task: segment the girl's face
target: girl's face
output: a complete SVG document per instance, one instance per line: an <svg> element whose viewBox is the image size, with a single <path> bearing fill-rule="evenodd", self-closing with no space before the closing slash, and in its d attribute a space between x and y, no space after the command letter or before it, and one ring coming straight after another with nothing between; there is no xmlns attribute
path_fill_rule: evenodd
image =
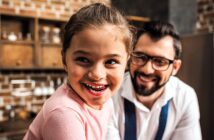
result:
<svg viewBox="0 0 214 140"><path fill-rule="evenodd" d="M122 39L122 34L116 26L109 24L107 24L97 28L87 28L80 32L74 35L71 41L70 46L67 51L65 55L65 62L66 60L65 70L67 71L68 75L69 82L74 91L79 95L84 102L90 106L95 109L100 109L105 102L118 90L121 84L123 77L128 57L127 49L123 40Z"/></svg>

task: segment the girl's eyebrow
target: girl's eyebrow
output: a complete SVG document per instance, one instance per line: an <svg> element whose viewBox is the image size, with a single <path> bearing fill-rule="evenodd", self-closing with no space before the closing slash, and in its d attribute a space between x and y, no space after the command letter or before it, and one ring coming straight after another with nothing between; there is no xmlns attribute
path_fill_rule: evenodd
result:
<svg viewBox="0 0 214 140"><path fill-rule="evenodd" d="M74 55L94 55L94 53L93 52L89 52L80 50L77 51L76 52L75 50ZM122 55L116 54L109 54L104 57L124 57Z"/></svg>
<svg viewBox="0 0 214 140"><path fill-rule="evenodd" d="M111 54L107 55L107 57L123 57L121 55L117 54Z"/></svg>
<svg viewBox="0 0 214 140"><path fill-rule="evenodd" d="M75 51L74 54L76 55L80 54L87 55L93 54L91 53L86 51L78 50L79 51Z"/></svg>

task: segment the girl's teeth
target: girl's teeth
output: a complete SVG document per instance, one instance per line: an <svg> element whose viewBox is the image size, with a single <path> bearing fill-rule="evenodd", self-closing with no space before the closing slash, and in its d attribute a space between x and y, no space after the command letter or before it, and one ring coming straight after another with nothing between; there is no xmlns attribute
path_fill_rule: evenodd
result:
<svg viewBox="0 0 214 140"><path fill-rule="evenodd" d="M86 84L87 86L93 89L104 89L105 86L94 86Z"/></svg>

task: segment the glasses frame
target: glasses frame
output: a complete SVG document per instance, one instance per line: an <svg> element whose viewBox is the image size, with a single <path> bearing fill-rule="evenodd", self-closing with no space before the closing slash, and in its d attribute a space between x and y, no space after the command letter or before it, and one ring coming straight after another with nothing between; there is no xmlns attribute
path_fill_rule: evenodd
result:
<svg viewBox="0 0 214 140"><path fill-rule="evenodd" d="M174 63L175 59L173 60L167 59L169 58L161 57L157 57L153 56L155 57L142 53L143 54L136 54L136 52L132 52L134 53L131 53L131 59L130 59L132 64L140 66L145 66L151 59L152 67L153 69L159 71L164 71L168 70L169 66L173 63ZM168 61L168 66L164 69L156 69L154 66L153 59L155 58L161 58ZM143 59L141 58L146 56L148 58L146 62L145 63L141 65L134 63L133 62L133 58L132 60L133 57Z"/></svg>

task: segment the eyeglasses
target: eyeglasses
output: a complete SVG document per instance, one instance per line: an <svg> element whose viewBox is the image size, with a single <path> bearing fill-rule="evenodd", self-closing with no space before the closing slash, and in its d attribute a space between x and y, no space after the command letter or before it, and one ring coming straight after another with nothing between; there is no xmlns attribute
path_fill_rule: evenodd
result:
<svg viewBox="0 0 214 140"><path fill-rule="evenodd" d="M174 62L174 60L172 60L162 57L153 57L145 54L133 52L131 55L131 63L135 65L142 66L144 66L151 58L152 67L154 70L163 71L167 70L170 67L168 66Z"/></svg>

